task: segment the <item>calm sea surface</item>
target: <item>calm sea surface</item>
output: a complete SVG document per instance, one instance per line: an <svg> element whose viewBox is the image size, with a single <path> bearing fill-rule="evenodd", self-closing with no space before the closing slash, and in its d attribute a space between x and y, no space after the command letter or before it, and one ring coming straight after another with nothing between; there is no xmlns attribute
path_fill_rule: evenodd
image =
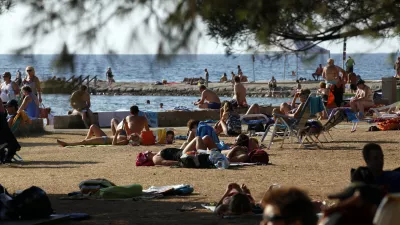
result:
<svg viewBox="0 0 400 225"><path fill-rule="evenodd" d="M251 80L262 81L269 80L273 75L278 81L284 79L293 81L295 77L291 76L291 71L298 71L298 76L309 79L311 74L320 63L325 66L328 55L304 56L297 58L293 55L289 56L285 67L283 57L272 60L264 55L256 55L254 65L250 54L232 56L218 55L179 55L171 57L169 61L158 61L154 55L75 55L74 72L69 69L63 70L52 67L52 61L56 55L24 55L20 56L8 55L0 55L0 71L10 71L14 76L18 68L22 73L27 65L34 66L38 77L43 80L53 76L68 78L72 75L97 75L99 79L105 79L105 72L107 67L111 66L116 81L133 82L152 82L164 80L180 82L186 77L195 77L204 76L204 68L208 69L211 81L218 81L221 75L225 72L229 75L231 71L237 72L237 65L241 65L242 70ZM148 110L159 110L159 103L163 103L166 109L171 109L177 106L182 106L193 108L192 102L196 101L198 97L145 96L102 96L92 96L92 106L94 111L128 110L131 104L136 104ZM393 65L394 61L393 55L387 54L351 54L356 63L354 71L365 79L379 79L383 76L390 76L394 75ZM44 95L44 104L51 107L54 113L64 115L69 108L68 95ZM257 98L250 98L248 103L256 103L277 105L285 99ZM342 65L342 54L331 54L337 65ZM143 105L147 100L151 100L151 105Z"/></svg>

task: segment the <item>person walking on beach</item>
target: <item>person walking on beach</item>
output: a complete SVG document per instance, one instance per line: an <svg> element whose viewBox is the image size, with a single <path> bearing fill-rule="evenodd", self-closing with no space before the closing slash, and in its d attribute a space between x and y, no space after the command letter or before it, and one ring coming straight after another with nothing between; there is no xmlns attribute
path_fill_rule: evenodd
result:
<svg viewBox="0 0 400 225"><path fill-rule="evenodd" d="M219 109L220 109L221 105L220 99L219 98L216 93L211 90L207 89L208 88L204 85L201 85L199 89L201 93L201 99L193 104L198 106L200 108Z"/></svg>
<svg viewBox="0 0 400 225"><path fill-rule="evenodd" d="M41 84L39 78L35 75L35 71L34 67L30 66L29 65L26 69L27 76L22 82L23 85L27 85L28 86L32 89L32 93L37 96L40 103L42 102L41 93Z"/></svg>
<svg viewBox="0 0 400 225"><path fill-rule="evenodd" d="M325 80L328 87L327 86L328 90L330 85L335 85L339 76L339 73L342 73L342 79L344 83L347 83L347 74L343 69L339 67L334 64L334 60L331 58L326 62L328 62L327 66L325 66L322 73L322 76Z"/></svg>
<svg viewBox="0 0 400 225"><path fill-rule="evenodd" d="M74 110L73 114L81 115L83 121L87 129L88 128L94 123L94 116L91 110L90 109L91 105L89 92L88 94L87 90L87 86L83 84L80 88L80 90L76 91L71 95L70 100L70 104L71 106Z"/></svg>
<svg viewBox="0 0 400 225"><path fill-rule="evenodd" d="M395 77L398 78L400 78L400 55L397 59L397 60L394 65L394 70L395 68L396 73Z"/></svg>
<svg viewBox="0 0 400 225"><path fill-rule="evenodd" d="M246 94L246 89L243 84L242 84L239 76L236 76L234 80L235 82L234 88L234 92L233 101L234 99L237 103L237 107L247 107Z"/></svg>
<svg viewBox="0 0 400 225"><path fill-rule="evenodd" d="M273 96L276 88L277 88L277 82L274 76L272 76L272 77L268 84L269 88L269 97Z"/></svg>
<svg viewBox="0 0 400 225"><path fill-rule="evenodd" d="M205 70L205 86L208 87L209 75L207 68Z"/></svg>
<svg viewBox="0 0 400 225"><path fill-rule="evenodd" d="M115 82L113 78L113 74L111 70L111 66L110 68L109 66L106 72L106 78L108 82L108 84L110 87L112 83Z"/></svg>
<svg viewBox="0 0 400 225"><path fill-rule="evenodd" d="M353 72L353 68L355 64L355 61L349 56L348 55L348 59L345 64L346 64L346 71L347 73L351 73Z"/></svg>

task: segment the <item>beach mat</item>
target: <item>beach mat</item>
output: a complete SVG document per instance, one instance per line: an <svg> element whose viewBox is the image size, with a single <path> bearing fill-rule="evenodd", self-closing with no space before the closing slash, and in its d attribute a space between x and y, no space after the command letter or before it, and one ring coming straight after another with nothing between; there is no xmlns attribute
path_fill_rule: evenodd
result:
<svg viewBox="0 0 400 225"><path fill-rule="evenodd" d="M113 145L77 145L75 146L65 146L65 148L69 148L84 147L108 147Z"/></svg>
<svg viewBox="0 0 400 225"><path fill-rule="evenodd" d="M249 166L253 166L262 165L264 164L256 163L230 163L229 167L238 167Z"/></svg>
<svg viewBox="0 0 400 225"><path fill-rule="evenodd" d="M28 220L21 220L15 221L17 220L11 221L1 221L0 225L37 225L52 224L56 224L66 220L68 220L70 219L70 215L68 214L53 214L48 218L44 219Z"/></svg>
<svg viewBox="0 0 400 225"><path fill-rule="evenodd" d="M76 195L58 198L61 200L94 200L113 201L136 201L147 200L163 198L164 196L163 194L155 193L143 193L143 195L130 198L114 198L106 199L94 196L82 195Z"/></svg>

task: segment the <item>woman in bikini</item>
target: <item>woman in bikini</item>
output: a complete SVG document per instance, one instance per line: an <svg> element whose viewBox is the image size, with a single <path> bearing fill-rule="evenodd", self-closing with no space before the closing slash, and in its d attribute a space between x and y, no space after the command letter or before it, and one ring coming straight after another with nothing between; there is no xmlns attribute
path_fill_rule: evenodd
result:
<svg viewBox="0 0 400 225"><path fill-rule="evenodd" d="M152 160L155 166L156 165L171 166L177 164L182 155L188 152L195 152L199 150L207 150L216 149L217 147L215 143L213 142L212 138L206 135L202 138L197 136L198 137L193 138L184 149L172 148L168 148L164 149L157 153L149 152L147 152L147 160L150 161Z"/></svg>
<svg viewBox="0 0 400 225"><path fill-rule="evenodd" d="M83 141L77 142L69 142L71 143L61 141L57 139L57 143L63 147L67 146L88 145L126 145L130 143L134 145L139 145L140 141L140 137L139 135L134 133L128 136L126 135L121 134L123 131L123 129L118 129L115 134L114 136L109 136L96 125L91 125L88 132L86 137ZM95 137L92 136L94 135Z"/></svg>

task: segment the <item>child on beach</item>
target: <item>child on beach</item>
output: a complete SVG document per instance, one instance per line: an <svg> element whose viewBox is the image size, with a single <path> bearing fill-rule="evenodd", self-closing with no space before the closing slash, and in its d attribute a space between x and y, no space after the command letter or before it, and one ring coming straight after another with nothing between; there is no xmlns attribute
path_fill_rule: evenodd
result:
<svg viewBox="0 0 400 225"><path fill-rule="evenodd" d="M319 87L321 87L317 90L317 94L321 96L325 102L326 100L327 102L328 96L328 90L326 88L326 83L324 82L320 82Z"/></svg>

